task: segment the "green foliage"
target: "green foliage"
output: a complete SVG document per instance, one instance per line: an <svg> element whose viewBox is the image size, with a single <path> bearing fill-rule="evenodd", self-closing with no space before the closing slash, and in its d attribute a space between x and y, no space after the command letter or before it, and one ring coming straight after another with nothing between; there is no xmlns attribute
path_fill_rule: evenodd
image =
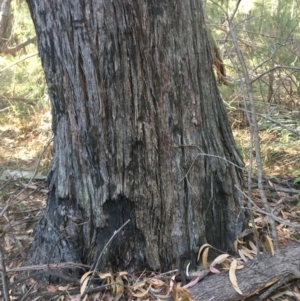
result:
<svg viewBox="0 0 300 301"><path fill-rule="evenodd" d="M289 127L299 132L300 128L299 114L300 108L300 69L295 68L299 65L299 54L300 37L299 24L300 6L299 1L261 0L257 1L241 1L237 11L233 18L234 28L237 35L239 46L243 54L251 79L261 76L258 80L253 81L252 87L254 94L256 111L262 115L276 120L279 124L258 116L260 131L262 156L265 172L272 175L285 174L296 176L300 174L300 138L280 125ZM229 0L223 1L219 0L205 1L205 7L207 24L211 29L215 38L223 52L223 58L226 65L229 85L225 87L219 87L231 119L237 143L246 163L250 161L249 150L249 130L243 103L244 93L242 69L235 50L227 24L227 17L231 17L239 1ZM279 65L285 68L275 68Z"/></svg>
<svg viewBox="0 0 300 301"><path fill-rule="evenodd" d="M36 159L51 134L51 127L50 108L44 76L40 60L37 54L37 50L36 45L32 43L16 52L10 54L4 53L0 53L0 138L2 142L0 145L0 162L2 167L22 170L33 169ZM6 47L13 48L31 38L35 37L35 30L25 1L13 0L12 5L13 26L10 33L10 37ZM50 157L42 160L41 164L47 168Z"/></svg>
<svg viewBox="0 0 300 301"><path fill-rule="evenodd" d="M10 106L17 113L16 106L18 106L18 99L20 102L20 108L25 101L31 104L26 108L35 106L37 103L42 104L46 97L46 88L44 76L39 57L36 55L23 60L22 59L27 55L37 51L35 44L30 44L16 53L10 54L0 54L0 101L1 109ZM35 30L25 1L12 1L12 11L14 22L8 47L13 47L35 36ZM7 68L10 64L13 66ZM1 69L8 68L2 71Z"/></svg>

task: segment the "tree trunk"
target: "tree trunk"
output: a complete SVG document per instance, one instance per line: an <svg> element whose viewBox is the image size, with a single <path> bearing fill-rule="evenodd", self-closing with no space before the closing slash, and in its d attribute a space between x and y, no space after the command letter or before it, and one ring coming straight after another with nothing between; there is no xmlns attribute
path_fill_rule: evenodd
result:
<svg viewBox="0 0 300 301"><path fill-rule="evenodd" d="M10 35L11 25L12 25L11 5L11 0L0 0L0 46L1 46L7 42Z"/></svg>
<svg viewBox="0 0 300 301"><path fill-rule="evenodd" d="M213 62L207 38L202 8L200 0L164 1L142 0L27 0L37 32L39 51L45 73L52 105L54 142L54 155L48 179L50 191L44 216L37 226L31 252L31 260L36 263L70 261L94 263L107 242L116 230L130 218L130 223L115 237L101 258L99 269L124 269L128 271L144 269L163 270L182 266L186 259L194 260L200 245L207 242L220 249L229 249L242 229L245 219L239 194L234 185L241 186L242 172L240 168L243 164L236 148L224 106L220 97L212 69Z"/></svg>

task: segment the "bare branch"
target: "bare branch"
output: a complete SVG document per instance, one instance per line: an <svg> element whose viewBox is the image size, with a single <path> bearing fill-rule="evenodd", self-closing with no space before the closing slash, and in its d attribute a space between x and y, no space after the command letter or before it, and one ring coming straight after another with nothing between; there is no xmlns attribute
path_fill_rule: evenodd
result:
<svg viewBox="0 0 300 301"><path fill-rule="evenodd" d="M37 39L36 35L35 37L28 39L28 40L13 47L1 47L0 49L0 53L9 54L13 54L29 45L29 44L34 43L35 43Z"/></svg>
<svg viewBox="0 0 300 301"><path fill-rule="evenodd" d="M266 71L262 73L256 77L252 79L251 79L250 83L252 84L259 79L265 75L277 69L288 69L295 70L300 72L300 67L291 66L287 66L277 65L273 67ZM264 63L267 61L262 62Z"/></svg>
<svg viewBox="0 0 300 301"><path fill-rule="evenodd" d="M261 117L270 121L276 124L285 129L298 136L300 136L300 132L295 130L290 127L283 124L277 121L272 118L268 117L258 113L256 113L256 115L261 116Z"/></svg>
<svg viewBox="0 0 300 301"><path fill-rule="evenodd" d="M236 185L234 186L249 200L254 207L256 211L261 213L269 217L269 223L271 220L275 220L280 223L288 226L293 228L300 229L300 225L299 224L291 223L285 220L278 217L271 212L272 211L268 212L264 210L263 210L255 204L251 198L247 195ZM273 237L273 232L272 235Z"/></svg>
<svg viewBox="0 0 300 301"><path fill-rule="evenodd" d="M239 61L241 65L245 81L246 93L250 106L250 112L251 112L249 121L251 134L253 138L254 145L256 153L256 158L258 183L258 187L261 199L268 213L272 213L266 197L262 183L263 176L262 161L261 156L260 143L258 131L258 125L256 117L256 112L254 99L251 82L248 70L245 63L244 58L237 41L236 34L234 30L234 27L232 23L232 18L228 20L228 24L230 32L237 55ZM275 222L271 216L270 222L273 240L274 240L274 245L277 252L278 248L279 248L278 237Z"/></svg>
<svg viewBox="0 0 300 301"><path fill-rule="evenodd" d="M19 60L7 66L0 70L0 74L1 73L7 69L8 69L21 62L25 60L38 54L38 52L34 52L34 53L29 54L25 56Z"/></svg>

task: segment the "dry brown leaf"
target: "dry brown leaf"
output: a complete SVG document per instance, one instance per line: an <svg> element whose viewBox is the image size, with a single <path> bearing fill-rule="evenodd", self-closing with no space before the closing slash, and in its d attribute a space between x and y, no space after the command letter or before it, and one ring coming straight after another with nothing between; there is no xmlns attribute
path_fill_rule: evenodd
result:
<svg viewBox="0 0 300 301"><path fill-rule="evenodd" d="M237 239L236 242L235 240L233 247L234 245L234 249L237 254L238 250L238 245L239 243Z"/></svg>
<svg viewBox="0 0 300 301"><path fill-rule="evenodd" d="M273 243L271 238L267 235L266 236L266 247L271 251L272 255L273 257L275 253L275 252Z"/></svg>
<svg viewBox="0 0 300 301"><path fill-rule="evenodd" d="M97 272L98 277L101 279L105 279L113 276L112 275L111 273L99 273Z"/></svg>
<svg viewBox="0 0 300 301"><path fill-rule="evenodd" d="M211 267L217 265L215 264L220 264L227 260L227 258L231 255L227 254L222 254L218 256L217 256L210 265Z"/></svg>
<svg viewBox="0 0 300 301"><path fill-rule="evenodd" d="M247 248L243 246L241 249L242 253L246 256L252 260L254 258L251 254L251 250L250 250Z"/></svg>
<svg viewBox="0 0 300 301"><path fill-rule="evenodd" d="M139 289L139 288L144 286L146 284L143 282L139 282L141 283L137 283L132 286L132 289L135 290Z"/></svg>
<svg viewBox="0 0 300 301"><path fill-rule="evenodd" d="M85 291L90 277L88 276L90 275L86 276L81 284L80 290L81 296L83 295ZM85 295L85 298L84 296L83 301L86 301L88 296L89 295Z"/></svg>
<svg viewBox="0 0 300 301"><path fill-rule="evenodd" d="M191 299L189 291L186 288L179 286L177 286L176 289L173 290L173 296L174 300L183 301L192 301L192 297ZM174 295L175 292L175 297Z"/></svg>
<svg viewBox="0 0 300 301"><path fill-rule="evenodd" d="M203 244L200 248L198 252L197 261L199 261L201 256L202 251L206 248L208 248L213 247L209 244Z"/></svg>
<svg viewBox="0 0 300 301"><path fill-rule="evenodd" d="M154 286L159 286L157 287L164 286L165 284L165 282L159 279L155 278L151 278L148 282Z"/></svg>
<svg viewBox="0 0 300 301"><path fill-rule="evenodd" d="M53 285L48 285L46 289L48 292L56 292L57 291L57 287Z"/></svg>
<svg viewBox="0 0 300 301"><path fill-rule="evenodd" d="M132 293L133 296L139 298L141 298L147 295L150 288L150 286L146 289L148 290L142 289L144 288L139 288L139 291L141 292L137 293Z"/></svg>
<svg viewBox="0 0 300 301"><path fill-rule="evenodd" d="M122 293L118 293L113 300L116 301L118 301L123 295L123 291Z"/></svg>
<svg viewBox="0 0 300 301"><path fill-rule="evenodd" d="M82 296L85 291L87 286L87 285L93 273L93 271L90 271L86 273L81 277L80 284L80 292ZM106 279L107 283L109 283L113 282L113 278L110 273L102 273L96 272L96 274L99 278L104 279ZM86 294L85 297L84 296L83 301L86 301L88 296Z"/></svg>
<svg viewBox="0 0 300 301"><path fill-rule="evenodd" d="M67 286L59 286L58 289L60 291L65 291L69 289L70 285L70 284L65 285Z"/></svg>
<svg viewBox="0 0 300 301"><path fill-rule="evenodd" d="M124 292L124 286L121 284L116 284L116 293L117 295L121 295L122 296ZM118 282L123 283L123 277L125 276L120 276L120 275L116 277L115 281L118 283Z"/></svg>
<svg viewBox="0 0 300 301"><path fill-rule="evenodd" d="M122 271L117 274L120 276L127 275L129 274L125 271Z"/></svg>
<svg viewBox="0 0 300 301"><path fill-rule="evenodd" d="M249 245L255 254L257 255L257 248L253 242L251 241L249 241Z"/></svg>
<svg viewBox="0 0 300 301"><path fill-rule="evenodd" d="M82 284L86 279L89 275L93 273L93 271L88 271L90 272L85 272L87 273L83 274L80 280L80 285L82 285Z"/></svg>
<svg viewBox="0 0 300 301"><path fill-rule="evenodd" d="M241 249L240 250L239 248L238 253L243 261L246 263L248 261L244 254L243 253Z"/></svg>
<svg viewBox="0 0 300 301"><path fill-rule="evenodd" d="M208 259L209 247L208 247L206 248L205 248L202 254L202 263L204 268L207 269L208 267Z"/></svg>
<svg viewBox="0 0 300 301"><path fill-rule="evenodd" d="M173 288L175 281L175 275L173 275L170 280L169 290L169 294L173 289Z"/></svg>
<svg viewBox="0 0 300 301"><path fill-rule="evenodd" d="M289 291L285 293L287 295L291 297L296 297L298 301L299 299L300 301L300 293L292 292Z"/></svg>
<svg viewBox="0 0 300 301"><path fill-rule="evenodd" d="M238 292L240 295L244 295L243 294L240 289L238 285L236 275L235 273L238 263L234 258L233 260L230 267L229 273L229 277L233 287L237 293Z"/></svg>
<svg viewBox="0 0 300 301"><path fill-rule="evenodd" d="M219 270L212 266L210 266L209 269L212 273L217 274L221 273L220 272Z"/></svg>

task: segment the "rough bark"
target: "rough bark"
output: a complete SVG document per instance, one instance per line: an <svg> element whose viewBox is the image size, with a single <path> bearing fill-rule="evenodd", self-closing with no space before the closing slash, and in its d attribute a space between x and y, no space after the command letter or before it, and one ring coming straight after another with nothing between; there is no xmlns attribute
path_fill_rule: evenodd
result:
<svg viewBox="0 0 300 301"><path fill-rule="evenodd" d="M44 216L36 229L30 258L35 262L81 261L87 263L93 263L110 237L128 219L132 220L113 241L101 259L100 269L109 268L131 270L145 268L160 270L181 266L186 259L194 259L200 244L207 242L221 249L229 249L244 225L245 216L240 207L240 196L234 186L242 183L241 170L237 167L243 164L237 151L223 104L218 91L212 68L213 62L207 38L202 8L200 0L167 1L107 0L27 0L37 32L39 51L45 73L53 110L54 155L49 176L49 186L50 192Z"/></svg>
<svg viewBox="0 0 300 301"><path fill-rule="evenodd" d="M244 295L240 295L234 290L230 281L228 272L225 272L219 275L213 274L215 275L208 276L201 282L194 287L190 289L191 295L195 301L206 300L222 301L225 300L235 301L242 300L247 297L251 300L265 300L268 295L268 288L271 295L272 291L272 286L284 286L291 280L300 278L300 271L299 267L300 263L300 243L296 242L285 246L280 249L280 252L273 257L269 252L262 255L257 263L243 269L236 272L237 281L240 289Z"/></svg>

